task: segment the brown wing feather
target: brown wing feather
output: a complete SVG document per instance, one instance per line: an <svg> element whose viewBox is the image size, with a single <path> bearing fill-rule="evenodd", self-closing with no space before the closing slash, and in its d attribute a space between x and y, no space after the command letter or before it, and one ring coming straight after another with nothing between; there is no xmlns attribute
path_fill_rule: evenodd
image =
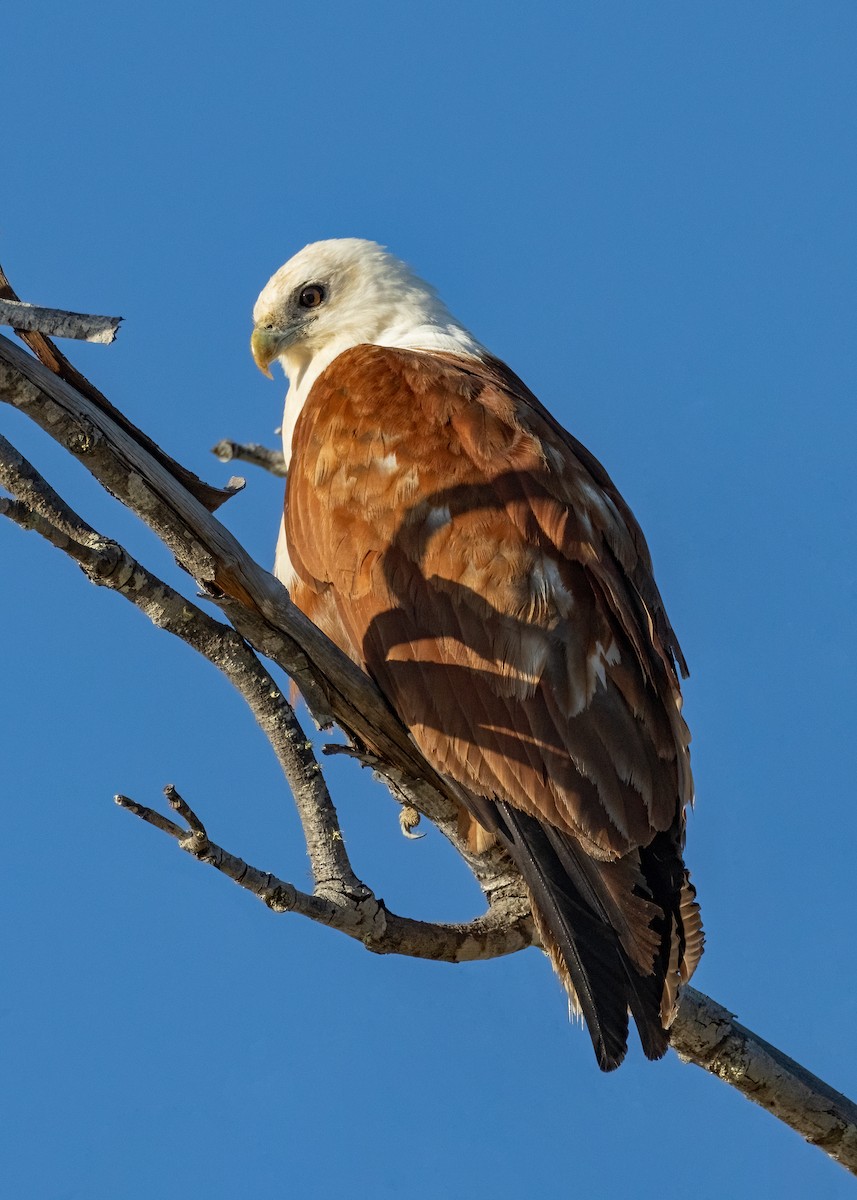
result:
<svg viewBox="0 0 857 1200"><path fill-rule="evenodd" d="M340 355L316 382L296 426L287 491L286 530L290 556L300 583L292 590L296 603L375 678L431 761L478 797L503 802L557 832L558 845L580 846L591 891L599 896L598 919L615 934L616 953L638 974L656 971L671 1005L680 976L687 973L692 941L680 929L696 919L681 904L683 811L692 787L676 666L687 670L654 582L644 536L606 473L501 363L362 345ZM639 852L660 837L673 861L673 881L650 880ZM631 975L630 991L619 998L641 1024ZM503 822L475 804L480 823L502 829ZM613 1041L622 1040L620 1016L615 1016Z"/></svg>

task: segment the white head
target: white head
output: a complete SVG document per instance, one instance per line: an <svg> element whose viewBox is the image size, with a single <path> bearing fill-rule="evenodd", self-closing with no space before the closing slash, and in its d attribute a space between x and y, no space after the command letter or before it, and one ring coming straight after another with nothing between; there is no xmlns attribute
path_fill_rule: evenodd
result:
<svg viewBox="0 0 857 1200"><path fill-rule="evenodd" d="M413 274L409 267L374 242L352 238L321 241L306 246L273 275L260 295L253 312L254 324L251 346L256 364L268 375L270 362L279 360L294 386L304 392L325 366L346 349L365 343L416 349L441 349L463 354L479 355L483 347L453 318L432 287Z"/></svg>

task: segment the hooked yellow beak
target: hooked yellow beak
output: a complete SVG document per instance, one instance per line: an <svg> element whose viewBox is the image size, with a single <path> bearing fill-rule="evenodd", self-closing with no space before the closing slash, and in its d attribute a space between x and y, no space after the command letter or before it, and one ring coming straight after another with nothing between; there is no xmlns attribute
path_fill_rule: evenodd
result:
<svg viewBox="0 0 857 1200"><path fill-rule="evenodd" d="M258 328L253 329L250 341L251 351L255 362L260 371L269 378L274 378L269 368L270 364L278 355L282 349L284 338L282 330Z"/></svg>

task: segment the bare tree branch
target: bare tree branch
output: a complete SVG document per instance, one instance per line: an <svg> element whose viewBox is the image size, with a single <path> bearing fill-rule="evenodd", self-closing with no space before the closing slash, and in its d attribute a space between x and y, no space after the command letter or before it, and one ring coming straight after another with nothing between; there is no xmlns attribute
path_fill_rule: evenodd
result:
<svg viewBox="0 0 857 1200"><path fill-rule="evenodd" d="M49 337L42 333L22 331L18 334L40 362L52 373L68 383L97 409L109 417L177 479L181 481L187 489L208 511L213 512L236 493L238 487L216 488L207 484L167 455L153 440L143 433L100 392L62 353ZM0 265L0 299L15 301L20 300Z"/></svg>
<svg viewBox="0 0 857 1200"><path fill-rule="evenodd" d="M11 326L18 332L34 332L53 337L63 337L103 344L114 342L122 317L88 315L57 309L41 307L14 300L0 298L0 324Z"/></svg>
<svg viewBox="0 0 857 1200"><path fill-rule="evenodd" d="M234 625L234 631L214 620L143 570L124 550L92 531L49 489L34 487L32 477L7 454L6 479L17 476L18 500L2 502L5 515L40 532L77 559L92 578L117 588L159 623L204 653L210 630L221 649L206 655L225 672L231 654L249 653L263 675L250 677L257 688L271 680L243 639L284 668L298 682L320 722L334 719L344 728L361 760L375 770L404 804L434 821L465 857L492 903L486 916L464 926L432 926L392 916L372 894L348 895L354 877L346 858L330 862L330 882L346 876L346 887L327 892L324 878L311 897L265 872L259 872L210 842L202 824L187 806L178 803L190 830L137 805L132 810L173 837L186 849L247 886L269 903L272 897L293 912L303 903L309 916L335 926L375 950L457 961L508 952L533 942L532 926L522 906L521 880L501 850L473 856L456 832L456 788L428 764L370 680L299 613L280 584L259 566L187 488L187 474L109 405L74 387L0 336L0 398L19 408L82 461L96 478L154 530ZM672 1037L677 1051L761 1103L852 1172L857 1173L857 1126L853 1104L737 1023L722 1007L689 987L684 993ZM256 694L252 710L270 720L289 707L274 695L268 712ZM323 876L322 848L334 827L324 827L310 857ZM329 799L311 785L307 805L323 814ZM301 761L296 769L306 781L309 764ZM310 816L306 842L316 837Z"/></svg>
<svg viewBox="0 0 857 1200"><path fill-rule="evenodd" d="M77 562L92 582L114 589L144 612L158 626L186 642L222 671L244 698L272 745L294 796L306 842L314 880L313 904L297 899L287 907L359 938L376 951L463 962L461 954L494 956L532 945L534 934L525 893L513 874L512 886L502 886L484 869L492 906L486 916L466 925L437 925L396 917L379 932L377 915L366 926L366 913L379 906L370 889L354 874L328 788L307 738L285 696L242 638L151 573L116 542L103 537L82 520L5 438L0 437L0 483L19 497L13 500L0 499L0 512L26 529L33 529ZM218 846L214 858L193 849L203 842L186 840L186 832L156 812L119 797L119 803L179 840L182 847L267 900L270 876L255 869ZM166 791L169 803L208 844L202 823L171 786ZM277 881L277 887L295 890L292 885ZM318 900L328 900L332 908L314 904Z"/></svg>
<svg viewBox="0 0 857 1200"><path fill-rule="evenodd" d="M672 1030L671 1044L682 1059L700 1066L736 1088L749 1099L769 1111L852 1173L857 1175L857 1105L777 1049L737 1022L731 1012L689 985L682 993L679 1015Z"/></svg>
<svg viewBox="0 0 857 1200"><path fill-rule="evenodd" d="M176 558L256 648L276 661L295 679L320 725L335 718L371 744L373 732L393 758L415 767L420 757L379 692L370 693L367 715L361 714L356 701L366 677L291 604L282 585L253 561L236 540L147 449L90 400L4 338L0 337L0 395L24 412L83 463L99 481L150 526L162 538ZM327 671L337 680L332 687Z"/></svg>
<svg viewBox="0 0 857 1200"><path fill-rule="evenodd" d="M278 477L285 478L287 473L284 456L281 449L273 449L257 443L238 443L224 438L212 448L212 452L220 461L225 463L235 460L241 460L261 468Z"/></svg>
<svg viewBox="0 0 857 1200"><path fill-rule="evenodd" d="M279 581L261 568L235 539L142 444L98 406L4 338L0 336L0 397L24 412L81 461L102 484L150 526L249 643L284 669L297 683L319 725L335 719L357 744L368 747L385 765L385 777L399 776L412 804L432 820L443 823L443 831L466 856L466 847L455 831L459 788L427 763L407 731L369 678L294 606ZM504 861L502 888L507 888L511 870L505 855L490 852L480 858L480 884L497 871L494 863Z"/></svg>
<svg viewBox="0 0 857 1200"><path fill-rule="evenodd" d="M459 924L430 923L397 916L366 887L364 895L333 899L327 895L305 893L270 873L258 870L211 841L201 821L171 784L164 789L169 803L187 823L187 830L161 814L118 794L115 802L175 839L181 848L199 860L210 865L262 900L274 912L294 912L356 938L374 953L393 954L454 963L485 960L514 953L533 944L533 925L526 907L514 912L509 904L498 904L477 920Z"/></svg>
<svg viewBox="0 0 857 1200"><path fill-rule="evenodd" d="M70 530L72 545L49 538L86 568L85 556L73 544L87 540L100 554L87 573L94 582L113 587L144 610L156 624L185 639L221 669L244 696L274 746L293 789L301 820L322 822L319 830L305 829L311 858L328 846L327 854L336 857L339 842L338 825L327 827L327 818L318 817L318 802L304 776L289 773L284 756L310 753L309 743L273 680L235 631L219 623L147 571L119 547L84 524L37 473L4 439L2 445L0 482L42 514L50 524ZM438 790L432 782L433 769L425 765L426 780L376 757L372 760L398 800L409 804L434 821L470 865L491 904L499 898L524 895L522 882L504 852L498 846L481 855L472 855L457 829L457 811L448 794ZM333 646L332 660L340 659L350 677L357 670L357 685L367 692L367 708L371 708L374 684ZM287 668L288 661L272 628L264 626L271 657ZM382 700L377 711L407 746L410 738ZM282 586L253 564L261 576L272 581L278 601L297 613ZM320 877L347 878L345 866L333 863L329 872L319 866ZM287 712L293 722L276 743L278 722ZM220 524L187 496L205 523ZM228 635L233 639L224 654L219 640ZM313 757L313 771L321 787L325 784ZM360 741L360 732L354 733L343 720L343 727ZM419 752L413 747L414 760L419 763ZM300 614L302 621L313 631L314 627ZM250 621L251 629L258 630L258 623ZM322 643L328 640L316 630Z"/></svg>
<svg viewBox="0 0 857 1200"><path fill-rule="evenodd" d="M17 497L17 501L0 500L0 512L25 528L34 530L78 562L92 582L115 590L138 607L157 625L185 641L221 670L243 696L273 748L292 791L303 828L316 887L326 886L359 891L364 888L351 868L333 803L309 742L283 692L243 639L231 627L219 622L146 569L119 544L96 533L58 495L25 458L0 435L0 483Z"/></svg>

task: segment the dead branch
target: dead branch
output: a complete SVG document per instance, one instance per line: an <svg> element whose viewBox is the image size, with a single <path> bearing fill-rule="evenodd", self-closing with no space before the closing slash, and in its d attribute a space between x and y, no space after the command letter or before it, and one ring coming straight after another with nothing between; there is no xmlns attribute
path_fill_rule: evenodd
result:
<svg viewBox="0 0 857 1200"><path fill-rule="evenodd" d="M11 326L18 332L40 333L52 337L63 337L103 344L114 342L122 317L88 315L32 305L19 301L0 298L0 324Z"/></svg>
<svg viewBox="0 0 857 1200"><path fill-rule="evenodd" d="M456 787L428 765L371 681L293 607L284 588L252 560L214 516L204 498L215 492L169 458L109 404L74 368L54 365L55 350L40 333L31 335L44 362L36 361L0 336L0 399L22 410L84 464L93 475L156 532L235 627L231 630L196 610L217 628L217 639L234 636L247 651L246 641L283 668L298 682L319 722L338 721L358 751L406 805L434 820L462 853L491 901L487 915L465 926L427 926L390 915L371 894L362 898L316 892L309 897L268 873L259 872L210 842L201 822L183 802L177 805L189 829L134 804L133 811L175 838L182 847L244 884L265 900L296 911L301 903L329 924L342 919L343 930L379 952L415 953L409 946L432 947L418 956L460 961L465 957L488 957L532 943L531 926L521 912L522 886L503 851L469 855L455 828ZM677 1052L743 1091L857 1174L857 1115L851 1103L733 1020L727 1010L688 987L672 1032ZM182 623L174 606L190 604L149 575L117 545L99 537L49 491L27 492L26 471L7 456L7 479L18 473L21 495L3 505L5 515L40 532L76 558L97 583L124 576L143 579L152 599L152 612L171 612L155 622L176 633ZM325 802L316 791L310 803L323 811ZM9 295L7 280L0 274L0 294ZM204 625L195 614L190 626L199 631ZM379 935L377 912L384 912Z"/></svg>
<svg viewBox="0 0 857 1200"><path fill-rule="evenodd" d="M370 680L292 605L284 588L254 562L224 528L172 478L166 476L159 462L144 459L140 446L128 443L121 428L112 427L109 418L102 417L105 433L92 431L80 456L101 481L144 519L153 510L152 527L165 535L180 564L204 587L214 572L212 556L206 552L203 538L235 560L248 587L256 583L263 596L256 601L244 587L249 609L218 594L215 598L231 618L236 629L292 675L305 693L320 697L317 708L331 695L343 713L354 712L360 717L361 691L373 724L361 719L350 723L345 715L339 724L360 743L365 743L380 725L373 744L399 747L392 764L386 761L385 775L394 786L394 791L434 821L468 861L490 901L501 895L522 894L520 879L499 847L481 856L471 855L458 833L456 812L450 789L421 757L401 724L374 688ZM288 632L282 632L258 612L262 607L300 628L306 627L330 664L331 678L309 673L308 661ZM42 399L37 411L27 404L24 409L71 450L80 449L81 430L74 417L67 423L59 416L51 396L35 392ZM170 631L183 636L189 620L181 616L195 607L174 592L166 604L166 585L155 579L157 600L149 611L161 625L173 610L178 614ZM47 484L35 482L37 475L31 465L13 471L10 459L6 471L7 487L39 509ZM130 581L135 598L146 599L146 571L128 568L121 577ZM0 336L0 358L10 349L35 371L44 368ZM148 471L147 482L121 465L125 450L142 470ZM47 519L66 507L53 492ZM342 693L353 696L346 709L336 686L342 681ZM61 380L55 381L62 396L72 390ZM2 388L3 368L0 361L0 398L8 398ZM400 768L401 760L415 764L408 772ZM270 676L258 686L264 697ZM245 695L243 678L232 680ZM120 577L105 570L103 581ZM110 435L120 443L116 449L106 440ZM191 513L192 520L185 524L182 509ZM161 500L157 489L163 489L169 499ZM97 543L105 541L86 527ZM199 618L213 621L198 609Z"/></svg>
<svg viewBox="0 0 857 1200"><path fill-rule="evenodd" d="M113 589L143 611L153 623L185 641L220 669L242 695L271 744L293 794L303 828L315 883L359 891L362 886L351 869L335 810L324 779L309 742L284 694L244 640L230 627L218 621L145 568L119 544L98 534L67 505L27 460L0 435L0 483L18 499L0 501L0 512L22 527L34 530L75 560L93 583Z"/></svg>
<svg viewBox="0 0 857 1200"><path fill-rule="evenodd" d="M370 679L292 604L283 585L254 561L231 534L165 465L166 456L157 458L110 413L0 335L0 398L25 413L77 458L107 490L134 512L164 541L179 563L226 615L236 630L260 653L274 661L296 681L318 725L336 720L355 743L370 748L385 765L384 776L396 782L399 794L407 792L410 803L437 824L465 858L488 897L522 886L506 855L497 849L475 857L457 833L456 784L438 774L421 754L409 734Z"/></svg>
<svg viewBox="0 0 857 1200"><path fill-rule="evenodd" d="M182 850L219 871L260 899L276 913L294 912L347 934L377 954L396 954L425 959L455 963L489 959L513 953L532 944L533 925L526 910L513 912L507 904L494 905L481 917L468 923L448 924L422 922L394 914L366 887L361 895L331 897L327 894L306 893L268 872L258 870L211 841L201 821L171 784L164 789L169 804L186 821L186 830L158 812L117 794L115 802L175 839Z"/></svg>
<svg viewBox="0 0 857 1200"><path fill-rule="evenodd" d="M294 911L348 933L379 953L394 953L454 962L509 953L533 944L534 930L521 886L492 886L490 910L473 924L439 925L392 916L353 871L335 808L312 747L282 691L237 632L213 618L142 566L118 543L98 533L77 515L22 455L0 435L0 483L17 498L0 500L0 512L23 528L33 530L74 559L93 583L113 589L142 610L157 626L182 639L220 669L242 695L274 749L295 800L302 825L315 886L310 898L286 883L256 869L207 840L202 823L171 786L165 790L170 803L186 821L195 839L158 813L119 796L117 802L178 839L181 846L269 902L274 887L279 911Z"/></svg>
<svg viewBox="0 0 857 1200"><path fill-rule="evenodd" d="M216 488L207 484L167 455L157 444L140 430L103 395L62 353L50 338L41 332L20 330L19 335L39 361L52 373L68 383L97 409L107 415L169 472L183 483L189 492L209 511L213 512L236 493L239 487ZM0 299L15 301L20 300L0 265Z"/></svg>
<svg viewBox="0 0 857 1200"><path fill-rule="evenodd" d="M270 448L257 443L239 443L223 438L212 448L212 452L220 461L225 463L236 460L244 461L261 468L278 477L285 478L287 473L282 450Z"/></svg>
<svg viewBox="0 0 857 1200"><path fill-rule="evenodd" d="M672 1030L671 1043L683 1061L692 1062L722 1079L795 1130L808 1142L818 1147L853 1174L857 1174L857 1105L777 1049L737 1022L731 1012L694 988L688 986L683 990L679 1015Z"/></svg>
<svg viewBox="0 0 857 1200"><path fill-rule="evenodd" d="M22 410L85 465L98 480L151 527L165 542L180 564L261 652L274 659L295 679L321 725L338 718L346 728L390 744L391 757L416 765L419 757L379 693L369 696L369 716L362 717L354 702L365 678L362 672L333 646L290 602L283 586L254 562L235 539L146 448L89 399L8 340L0 336L0 393L5 401Z"/></svg>

